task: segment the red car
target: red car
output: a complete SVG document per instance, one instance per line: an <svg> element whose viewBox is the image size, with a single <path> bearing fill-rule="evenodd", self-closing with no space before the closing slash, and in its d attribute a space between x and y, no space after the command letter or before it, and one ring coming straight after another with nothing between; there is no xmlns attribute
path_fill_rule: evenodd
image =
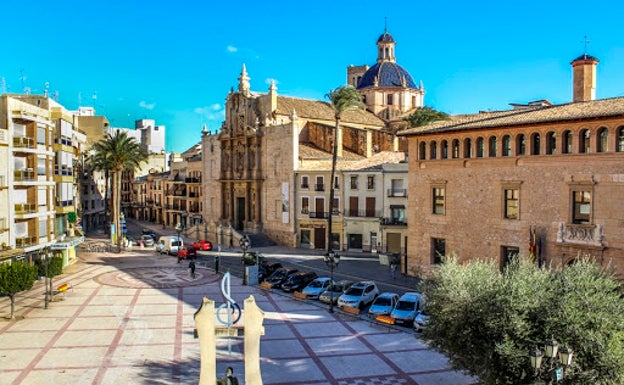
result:
<svg viewBox="0 0 624 385"><path fill-rule="evenodd" d="M195 259L197 255L196 250L192 245L188 245L179 249L177 255L178 259L178 263L179 262L184 259L191 258Z"/></svg>
<svg viewBox="0 0 624 385"><path fill-rule="evenodd" d="M206 240L199 240L195 242L191 245L197 250L208 251L211 251L213 247L211 242Z"/></svg>

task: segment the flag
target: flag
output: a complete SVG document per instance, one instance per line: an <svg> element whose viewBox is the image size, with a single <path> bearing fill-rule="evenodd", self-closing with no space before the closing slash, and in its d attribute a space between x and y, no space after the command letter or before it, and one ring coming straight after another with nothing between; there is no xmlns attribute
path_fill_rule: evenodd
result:
<svg viewBox="0 0 624 385"><path fill-rule="evenodd" d="M535 263L537 258L537 247L536 236L536 232L535 228L530 226L529 231L529 258L531 262Z"/></svg>

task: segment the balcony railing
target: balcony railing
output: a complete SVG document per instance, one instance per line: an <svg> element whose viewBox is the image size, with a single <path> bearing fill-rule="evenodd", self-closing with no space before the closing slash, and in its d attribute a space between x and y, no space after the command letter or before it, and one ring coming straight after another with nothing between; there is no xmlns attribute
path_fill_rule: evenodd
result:
<svg viewBox="0 0 624 385"><path fill-rule="evenodd" d="M325 187L324 184L315 184L315 191L325 191Z"/></svg>
<svg viewBox="0 0 624 385"><path fill-rule="evenodd" d="M14 177L15 181L34 181L35 179L35 173L33 169L32 168L28 168L28 169L15 170L14 173Z"/></svg>
<svg viewBox="0 0 624 385"><path fill-rule="evenodd" d="M381 218L380 222L382 225L391 226L407 226L407 222L404 220L400 220L402 219L387 217L389 218Z"/></svg>
<svg viewBox="0 0 624 385"><path fill-rule="evenodd" d="M73 204L73 200L63 200L65 201L59 200L57 198L56 202L56 206L59 207L63 207L72 206Z"/></svg>
<svg viewBox="0 0 624 385"><path fill-rule="evenodd" d="M14 205L15 213L18 214L24 214L33 213L37 212L37 206L36 204L28 203L19 203L21 204L16 204Z"/></svg>
<svg viewBox="0 0 624 385"><path fill-rule="evenodd" d="M72 142L71 139L65 138L55 138L54 141L54 143L59 144L70 146L72 146Z"/></svg>
<svg viewBox="0 0 624 385"><path fill-rule="evenodd" d="M199 183L201 182L201 178L191 177L187 177L186 179L185 177L185 182L188 183Z"/></svg>
<svg viewBox="0 0 624 385"><path fill-rule="evenodd" d="M307 183L303 184L301 184L301 189L307 189L309 188L309 184Z"/></svg>
<svg viewBox="0 0 624 385"><path fill-rule="evenodd" d="M23 148L27 148L31 149L35 148L35 142L34 138L30 137L23 137L19 136L21 137L13 137L13 145L14 147Z"/></svg>
<svg viewBox="0 0 624 385"><path fill-rule="evenodd" d="M407 189L388 189L387 192L387 196L390 197L407 197Z"/></svg>
<svg viewBox="0 0 624 385"><path fill-rule="evenodd" d="M314 219L327 219L329 214L328 212L319 212L313 211L309 213L309 217Z"/></svg>
<svg viewBox="0 0 624 385"><path fill-rule="evenodd" d="M33 236L29 237L20 237L16 238L16 247L18 248L22 248L35 245L36 238Z"/></svg>

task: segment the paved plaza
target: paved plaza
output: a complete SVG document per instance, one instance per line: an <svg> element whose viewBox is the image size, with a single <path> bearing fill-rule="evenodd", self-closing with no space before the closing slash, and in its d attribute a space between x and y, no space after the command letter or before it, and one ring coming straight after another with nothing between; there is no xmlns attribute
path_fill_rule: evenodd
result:
<svg viewBox="0 0 624 385"><path fill-rule="evenodd" d="M121 253L81 253L78 262L68 267L63 275L55 279L54 286L69 282L71 289L44 309L43 282L37 282L29 292L17 295L16 321L4 319L0 320L0 384L197 384L199 373L199 342L194 337L194 315L204 296L219 302L223 301L220 289L221 275L200 265L193 280L186 263L178 264L176 258L145 250ZM331 314L316 302L301 301L279 293L241 284L240 278L232 277L232 297L242 306L243 300L252 294L265 315L265 334L261 340L261 370L264 385L380 385L403 384L426 385L466 385L476 383L475 379L452 370L444 356L430 350L415 333L366 321L338 312ZM217 374L221 376L227 366L232 366L242 385L244 378L242 338L218 340ZM7 297L0 299L0 317L9 316L9 302Z"/></svg>

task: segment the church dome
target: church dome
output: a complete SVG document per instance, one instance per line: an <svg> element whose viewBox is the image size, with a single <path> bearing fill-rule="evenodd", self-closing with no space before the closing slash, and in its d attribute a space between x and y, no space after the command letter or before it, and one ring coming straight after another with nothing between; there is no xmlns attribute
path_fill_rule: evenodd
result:
<svg viewBox="0 0 624 385"><path fill-rule="evenodd" d="M395 42L393 38L389 33L385 32L378 38L377 43L384 42L389 43L393 43Z"/></svg>
<svg viewBox="0 0 624 385"><path fill-rule="evenodd" d="M417 88L411 75L402 67L394 62L383 61L375 64L366 71L357 85L357 89L362 89L374 87L396 87ZM389 34L384 34L382 37L386 35L390 36L392 38Z"/></svg>

